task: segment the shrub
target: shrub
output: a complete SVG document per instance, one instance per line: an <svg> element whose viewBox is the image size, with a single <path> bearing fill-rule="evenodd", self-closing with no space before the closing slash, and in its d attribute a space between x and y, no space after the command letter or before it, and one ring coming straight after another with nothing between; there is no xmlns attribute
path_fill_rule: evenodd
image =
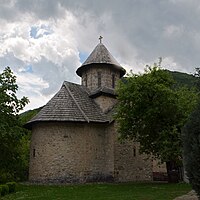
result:
<svg viewBox="0 0 200 200"><path fill-rule="evenodd" d="M9 187L5 184L0 186L1 188L1 196L4 196L9 193Z"/></svg>
<svg viewBox="0 0 200 200"><path fill-rule="evenodd" d="M0 184L0 198L1 196L2 188Z"/></svg>
<svg viewBox="0 0 200 200"><path fill-rule="evenodd" d="M16 188L17 184L16 182L9 182L5 184L7 185L9 189L9 193L11 193L16 192Z"/></svg>
<svg viewBox="0 0 200 200"><path fill-rule="evenodd" d="M5 183L13 180L13 177L10 173L3 170L1 170L0 173L0 182L1 184L5 184Z"/></svg>

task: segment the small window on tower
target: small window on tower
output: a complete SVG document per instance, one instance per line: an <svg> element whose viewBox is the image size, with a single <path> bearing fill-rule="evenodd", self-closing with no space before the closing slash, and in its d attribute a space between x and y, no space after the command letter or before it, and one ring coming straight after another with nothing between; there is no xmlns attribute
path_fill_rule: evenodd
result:
<svg viewBox="0 0 200 200"><path fill-rule="evenodd" d="M115 88L115 74L112 74L112 88Z"/></svg>
<svg viewBox="0 0 200 200"><path fill-rule="evenodd" d="M97 77L98 75L98 87L101 87L101 72L98 72Z"/></svg>

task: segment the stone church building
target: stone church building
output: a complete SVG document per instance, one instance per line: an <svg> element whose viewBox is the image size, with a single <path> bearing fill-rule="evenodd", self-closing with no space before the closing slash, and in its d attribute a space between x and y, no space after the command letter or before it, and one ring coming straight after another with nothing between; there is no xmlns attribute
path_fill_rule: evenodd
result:
<svg viewBox="0 0 200 200"><path fill-rule="evenodd" d="M164 168L159 168L155 162L148 158L143 154L139 154L139 145L131 141L126 141L122 143L118 140L118 135L115 122L112 117L116 103L117 103L115 89L117 81L125 75L126 71L114 58L101 41L95 48L86 60L76 71L77 75L81 77L82 82L81 85L65 81L55 96L43 107L39 113L26 124L32 132L30 155L29 180L33 182L66 182L70 183L77 182L82 183L87 182L110 181L118 182L137 181L153 181L153 173L160 173Z"/></svg>

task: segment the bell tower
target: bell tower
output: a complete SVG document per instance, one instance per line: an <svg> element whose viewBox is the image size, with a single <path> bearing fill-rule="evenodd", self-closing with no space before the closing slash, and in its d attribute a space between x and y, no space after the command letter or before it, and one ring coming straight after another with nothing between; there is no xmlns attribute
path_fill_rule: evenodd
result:
<svg viewBox="0 0 200 200"><path fill-rule="evenodd" d="M102 36L99 37L100 42L99 43L92 52L83 64L77 69L76 73L81 77L82 81L82 85L87 87L90 90L91 94L91 98L94 98L95 102L101 107L104 112L108 110L109 109L111 105L107 106L103 105L105 102L105 98L107 97L112 98L107 101L110 101L111 99L115 99L116 96L114 91L116 84L116 83L126 72L125 70L115 59L104 45L102 42ZM101 102L104 101L104 103ZM102 98L97 98L100 97Z"/></svg>

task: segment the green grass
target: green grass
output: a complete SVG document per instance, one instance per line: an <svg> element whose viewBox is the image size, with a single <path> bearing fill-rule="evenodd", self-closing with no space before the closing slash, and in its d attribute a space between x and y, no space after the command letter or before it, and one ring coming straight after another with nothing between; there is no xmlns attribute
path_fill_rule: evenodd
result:
<svg viewBox="0 0 200 200"><path fill-rule="evenodd" d="M47 186L25 185L19 185L17 193L8 195L2 198L2 200L36 200L171 200L178 196L185 194L191 190L190 185L181 183L177 184L169 184L161 183L163 184L153 183L128 183L124 184L93 184L66 186Z"/></svg>

